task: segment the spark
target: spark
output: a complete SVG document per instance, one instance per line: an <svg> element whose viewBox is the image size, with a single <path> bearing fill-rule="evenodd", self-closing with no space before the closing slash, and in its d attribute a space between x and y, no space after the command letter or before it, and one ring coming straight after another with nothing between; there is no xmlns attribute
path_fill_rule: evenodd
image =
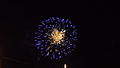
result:
<svg viewBox="0 0 120 68"><path fill-rule="evenodd" d="M64 41L63 39L65 35L65 30L63 31L59 31L56 29L54 29L51 34L50 39L52 40L51 44L59 44Z"/></svg>

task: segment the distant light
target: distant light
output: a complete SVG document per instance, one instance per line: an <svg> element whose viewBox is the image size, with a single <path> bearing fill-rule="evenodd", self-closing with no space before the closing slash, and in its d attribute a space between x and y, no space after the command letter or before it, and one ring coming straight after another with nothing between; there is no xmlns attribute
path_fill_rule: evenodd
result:
<svg viewBox="0 0 120 68"><path fill-rule="evenodd" d="M64 68L67 68L66 64L64 64Z"/></svg>

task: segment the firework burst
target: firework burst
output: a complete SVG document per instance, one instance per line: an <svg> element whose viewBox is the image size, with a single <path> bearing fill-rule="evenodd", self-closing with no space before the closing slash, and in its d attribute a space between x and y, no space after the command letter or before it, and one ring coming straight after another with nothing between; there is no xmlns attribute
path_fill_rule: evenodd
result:
<svg viewBox="0 0 120 68"><path fill-rule="evenodd" d="M76 46L75 42L77 41L77 31L76 26L72 24L72 23L69 19L65 19L57 17L49 17L49 18L42 21L38 24L37 31L35 33L34 40L34 44L37 49L38 49L40 54L44 56L47 56L52 59L56 59L56 60L64 57L65 56L66 56L71 53Z"/></svg>

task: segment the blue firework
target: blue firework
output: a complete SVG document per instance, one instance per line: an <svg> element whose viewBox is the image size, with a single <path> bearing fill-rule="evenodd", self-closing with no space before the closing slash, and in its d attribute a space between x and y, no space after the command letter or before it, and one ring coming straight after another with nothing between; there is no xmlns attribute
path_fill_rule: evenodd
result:
<svg viewBox="0 0 120 68"><path fill-rule="evenodd" d="M44 56L47 56L52 59L56 59L56 60L64 57L65 56L66 56L72 52L76 46L75 42L77 41L77 31L76 26L72 24L72 23L69 19L65 19L57 17L49 17L49 18L44 20L39 23L37 27L37 31L35 33L34 40L34 44L37 49L38 49L40 54Z"/></svg>

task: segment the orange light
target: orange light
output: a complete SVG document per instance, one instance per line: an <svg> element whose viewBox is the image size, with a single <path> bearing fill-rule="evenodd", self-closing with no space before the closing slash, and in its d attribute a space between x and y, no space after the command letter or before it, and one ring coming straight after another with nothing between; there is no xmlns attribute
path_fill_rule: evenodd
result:
<svg viewBox="0 0 120 68"><path fill-rule="evenodd" d="M65 35L65 30L63 31L59 31L56 29L54 29L51 34L50 38L52 41L51 45L52 44L59 44L64 41L63 40L63 39Z"/></svg>

